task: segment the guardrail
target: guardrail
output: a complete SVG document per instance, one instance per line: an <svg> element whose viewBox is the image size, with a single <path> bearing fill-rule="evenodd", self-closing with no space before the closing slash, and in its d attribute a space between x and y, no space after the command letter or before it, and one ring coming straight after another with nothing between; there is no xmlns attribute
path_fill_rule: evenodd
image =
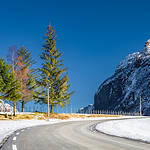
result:
<svg viewBox="0 0 150 150"><path fill-rule="evenodd" d="M113 111L109 110L88 110L86 111L79 111L76 113L87 114L102 114L115 115L121 115L134 116L138 116L141 114L138 112L131 112L119 111L115 111L111 110Z"/></svg>

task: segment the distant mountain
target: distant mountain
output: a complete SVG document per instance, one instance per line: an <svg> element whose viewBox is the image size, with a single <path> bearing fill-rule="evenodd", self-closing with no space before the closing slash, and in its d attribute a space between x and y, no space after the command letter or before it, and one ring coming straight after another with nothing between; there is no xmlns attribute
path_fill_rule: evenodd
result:
<svg viewBox="0 0 150 150"><path fill-rule="evenodd" d="M115 71L114 75L113 75L102 83L98 89L98 90L95 95L94 100L94 106L95 110L111 110L120 111L135 112L139 112L140 108L140 95L142 99L142 110L144 115L150 115L150 38L145 44L144 48L141 52L137 52L129 55L118 65Z"/></svg>
<svg viewBox="0 0 150 150"><path fill-rule="evenodd" d="M85 107L81 107L77 112L78 113L91 113L92 110L93 112L94 108L93 104L89 104L89 105Z"/></svg>

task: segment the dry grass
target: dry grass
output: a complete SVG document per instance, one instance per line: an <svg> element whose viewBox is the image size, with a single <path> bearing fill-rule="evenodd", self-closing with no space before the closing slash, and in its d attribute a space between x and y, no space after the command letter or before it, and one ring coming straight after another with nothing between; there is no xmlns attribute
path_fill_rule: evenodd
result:
<svg viewBox="0 0 150 150"><path fill-rule="evenodd" d="M0 120L21 120L26 119L30 120L33 119L40 120L55 119L61 119L61 120L73 118L83 118L98 117L120 117L119 115L115 115L99 114L87 114L89 115L83 114L63 114L65 113L59 114L50 114L49 119L47 113L36 113L38 112L31 114L18 114L15 116L8 115L7 119L6 117L7 116L3 114L3 116L1 113L0 118Z"/></svg>
<svg viewBox="0 0 150 150"><path fill-rule="evenodd" d="M67 114L61 113L63 114L50 114L49 118L54 119L60 119L65 120L63 119L77 118L85 118L86 116L85 115L71 114ZM46 119L47 118L47 114L45 114Z"/></svg>
<svg viewBox="0 0 150 150"><path fill-rule="evenodd" d="M33 119L36 117L34 115L26 114L21 115L20 113L20 115L12 116L13 115L8 115L8 117L5 116L7 115L0 115L0 120L18 120L29 119Z"/></svg>
<svg viewBox="0 0 150 150"><path fill-rule="evenodd" d="M0 115L0 120L2 120L6 117L4 115Z"/></svg>
<svg viewBox="0 0 150 150"><path fill-rule="evenodd" d="M102 114L92 114L86 117L120 117L120 115L114 115Z"/></svg>
<svg viewBox="0 0 150 150"><path fill-rule="evenodd" d="M17 115L13 117L14 120L18 120L27 119L34 119L35 118L34 115L26 114L22 114L24 115Z"/></svg>
<svg viewBox="0 0 150 150"><path fill-rule="evenodd" d="M63 119L78 118L85 118L89 117L87 118L94 117L121 117L118 115L114 115L100 114L94 114L88 115L84 114L86 115L82 114L83 115L79 114L50 114L50 117L48 118L57 119ZM46 117L44 118L47 118L47 114L43 115Z"/></svg>

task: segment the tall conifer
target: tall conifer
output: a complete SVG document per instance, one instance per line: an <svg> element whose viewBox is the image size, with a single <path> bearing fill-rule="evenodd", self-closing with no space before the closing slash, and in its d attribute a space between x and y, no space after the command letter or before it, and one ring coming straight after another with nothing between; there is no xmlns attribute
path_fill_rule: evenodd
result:
<svg viewBox="0 0 150 150"><path fill-rule="evenodd" d="M56 44L57 38L56 40L55 30L51 27L53 26L49 25L46 33L44 45L43 44L41 58L43 60L42 67L40 70L41 72L41 78L40 82L39 82L42 87L43 91L42 93L46 93L47 88L49 88L49 100L50 108L51 106L50 112L53 113L53 108L57 106L58 105L62 107L69 103L72 92L69 93L69 88L70 86L68 77L67 72L66 73L67 68L63 68L64 64L63 63L63 59L61 59L61 57L63 53L59 51L60 50L56 48ZM46 95L44 95L42 101L42 102L46 103L48 102L47 99Z"/></svg>
<svg viewBox="0 0 150 150"><path fill-rule="evenodd" d="M35 82L33 74L32 75L33 69L32 71L31 67L33 63L32 56L31 58L31 54L23 45L21 48L17 50L17 56L16 67L15 74L16 78L20 80L20 84L21 86L20 91L22 95L21 101L22 105L22 112L24 112L25 103L30 100L32 100L34 92L35 84L36 86Z"/></svg>

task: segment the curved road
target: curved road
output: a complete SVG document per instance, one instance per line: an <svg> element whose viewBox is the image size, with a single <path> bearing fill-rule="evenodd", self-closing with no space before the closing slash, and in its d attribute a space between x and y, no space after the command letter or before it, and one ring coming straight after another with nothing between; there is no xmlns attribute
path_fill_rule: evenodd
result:
<svg viewBox="0 0 150 150"><path fill-rule="evenodd" d="M69 122L54 124L42 126L39 126L18 131L11 136L1 149L4 150L150 150L150 144L142 143L143 142L134 141L126 139L110 136L97 132L93 129L93 124L95 124L103 121L82 121L78 122L74 121L75 122Z"/></svg>

